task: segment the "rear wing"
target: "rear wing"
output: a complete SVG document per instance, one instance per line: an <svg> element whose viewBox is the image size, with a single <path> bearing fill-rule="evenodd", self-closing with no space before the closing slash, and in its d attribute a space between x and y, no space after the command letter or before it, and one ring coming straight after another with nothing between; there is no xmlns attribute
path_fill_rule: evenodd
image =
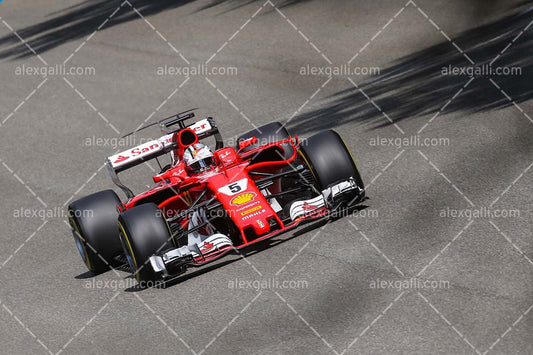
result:
<svg viewBox="0 0 533 355"><path fill-rule="evenodd" d="M119 180L118 173L119 173L150 160L155 159L177 148L176 143L172 141L173 134L183 129L188 128L192 129L197 134L199 141L213 135L216 140L216 149L223 148L223 141L215 122L212 116L189 125L184 124L186 120L194 117L194 113L190 112L186 115L178 114L164 119L155 123L160 125L161 130L166 134L158 139L149 141L132 148L111 156L106 159L105 164L112 181L123 190L128 199L134 197L134 193ZM155 124L151 124L122 137L123 138L143 129ZM173 130L168 128L172 126L178 124L180 128Z"/></svg>

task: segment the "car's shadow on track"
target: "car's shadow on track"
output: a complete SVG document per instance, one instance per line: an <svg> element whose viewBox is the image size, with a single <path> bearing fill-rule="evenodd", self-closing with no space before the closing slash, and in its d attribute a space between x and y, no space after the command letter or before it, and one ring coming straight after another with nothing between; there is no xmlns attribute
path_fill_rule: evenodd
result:
<svg viewBox="0 0 533 355"><path fill-rule="evenodd" d="M74 277L75 279L80 280L90 279L96 276L93 272L89 271L87 271Z"/></svg>
<svg viewBox="0 0 533 355"><path fill-rule="evenodd" d="M450 41L446 40L396 61L392 66L381 70L380 74L362 83L356 83L376 104L381 110L377 109L358 89L352 86L329 97L329 102L323 107L301 114L290 121L288 125L290 129L301 134L329 129L350 122L368 123L375 128L392 124L382 116L381 109L395 122L419 116L432 115L440 111L446 102L460 91L470 79L470 75L447 75L446 71L451 67L459 68L476 67L480 70L492 64L493 69L517 67L520 73L505 75L475 75L475 79L456 97L445 107L444 114L458 112L472 113L504 108L514 104L506 95L515 102L519 103L533 98L533 59L530 55L533 51L533 30L526 30L533 20L533 1L528 0L521 4L525 7L499 20L467 31L452 39L475 64L471 63ZM506 92L505 96L493 83ZM494 60L505 48L505 53Z"/></svg>
<svg viewBox="0 0 533 355"><path fill-rule="evenodd" d="M200 276L213 270L233 263L240 260L245 257L249 257L268 249L278 246L306 233L319 228L329 223L335 223L339 218L333 219L323 219L306 224L300 227L291 234L281 235L272 239L268 239L240 250L240 255L237 253L230 254L225 256L219 260L198 269L191 270L184 274L156 286L153 288L168 288L182 283L193 278ZM344 215L360 211L370 206L362 204L353 207L345 211ZM125 292L139 292L146 289L138 285L125 289ZM130 275L126 278L131 278L134 276Z"/></svg>

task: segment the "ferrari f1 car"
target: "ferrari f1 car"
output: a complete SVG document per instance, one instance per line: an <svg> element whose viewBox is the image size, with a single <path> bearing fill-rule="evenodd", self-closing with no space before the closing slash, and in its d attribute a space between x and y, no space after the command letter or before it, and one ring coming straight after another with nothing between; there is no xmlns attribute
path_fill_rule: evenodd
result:
<svg viewBox="0 0 533 355"><path fill-rule="evenodd" d="M162 137L109 157L105 163L112 180L127 196L122 202L113 190L101 191L82 198L70 204L68 210L75 243L87 268L95 273L104 272L117 263L127 264L140 283L168 280L185 273L188 267L200 267L221 257L292 229L303 223L335 216L365 199L364 185L356 164L341 137L332 130L326 130L300 141L297 135L291 136L282 124L275 122L257 128L239 137L235 146L225 146L215 122L211 116L191 124L185 123L194 117L194 112L190 110L156 122L164 133ZM152 178L156 185L145 192L136 195L117 177L119 173L152 159L157 159L164 155L170 155L171 162ZM212 151L200 142L209 137L215 137L216 149Z"/></svg>

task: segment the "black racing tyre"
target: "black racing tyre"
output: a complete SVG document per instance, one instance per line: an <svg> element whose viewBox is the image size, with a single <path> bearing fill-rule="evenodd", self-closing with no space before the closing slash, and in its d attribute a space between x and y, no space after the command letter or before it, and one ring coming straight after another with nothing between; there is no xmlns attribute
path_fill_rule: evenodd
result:
<svg viewBox="0 0 533 355"><path fill-rule="evenodd" d="M300 152L305 162L308 166L312 173L319 189L323 190L335 184L353 177L358 187L364 190L364 185L356 164L351 153L342 139L339 134L332 130L326 130L312 136L301 142ZM364 193L360 197L364 197Z"/></svg>
<svg viewBox="0 0 533 355"><path fill-rule="evenodd" d="M257 139L257 143L243 149L243 152L247 151L262 145L288 139L290 135L286 128L279 122L274 122L261 126L242 135L237 139L236 150L239 150L239 143L255 136ZM283 155L285 160L289 158L293 155L293 149L290 143L282 144L284 151ZM276 157L275 161L276 160L281 160L281 157Z"/></svg>
<svg viewBox="0 0 533 355"><path fill-rule="evenodd" d="M79 252L84 262L89 270L97 274L107 271L114 262L115 257L122 254L122 248L118 235L117 222L118 214L117 206L122 203L114 191L110 190L105 190L82 198L71 203L68 207L69 222L71 226L75 242Z"/></svg>
<svg viewBox="0 0 533 355"><path fill-rule="evenodd" d="M119 236L127 259L132 272L142 287L149 287L150 283L158 279L158 275L154 272L148 258L159 252L175 247L170 230L162 211L153 203L146 203L132 208L120 214L118 221Z"/></svg>

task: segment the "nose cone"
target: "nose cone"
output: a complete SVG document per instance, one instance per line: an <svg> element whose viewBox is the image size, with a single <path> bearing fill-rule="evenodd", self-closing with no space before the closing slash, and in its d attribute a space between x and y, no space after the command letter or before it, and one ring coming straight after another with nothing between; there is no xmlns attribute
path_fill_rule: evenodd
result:
<svg viewBox="0 0 533 355"><path fill-rule="evenodd" d="M262 235L268 233L270 230L270 226L267 220L262 218L258 218L252 225L254 232L258 235Z"/></svg>

